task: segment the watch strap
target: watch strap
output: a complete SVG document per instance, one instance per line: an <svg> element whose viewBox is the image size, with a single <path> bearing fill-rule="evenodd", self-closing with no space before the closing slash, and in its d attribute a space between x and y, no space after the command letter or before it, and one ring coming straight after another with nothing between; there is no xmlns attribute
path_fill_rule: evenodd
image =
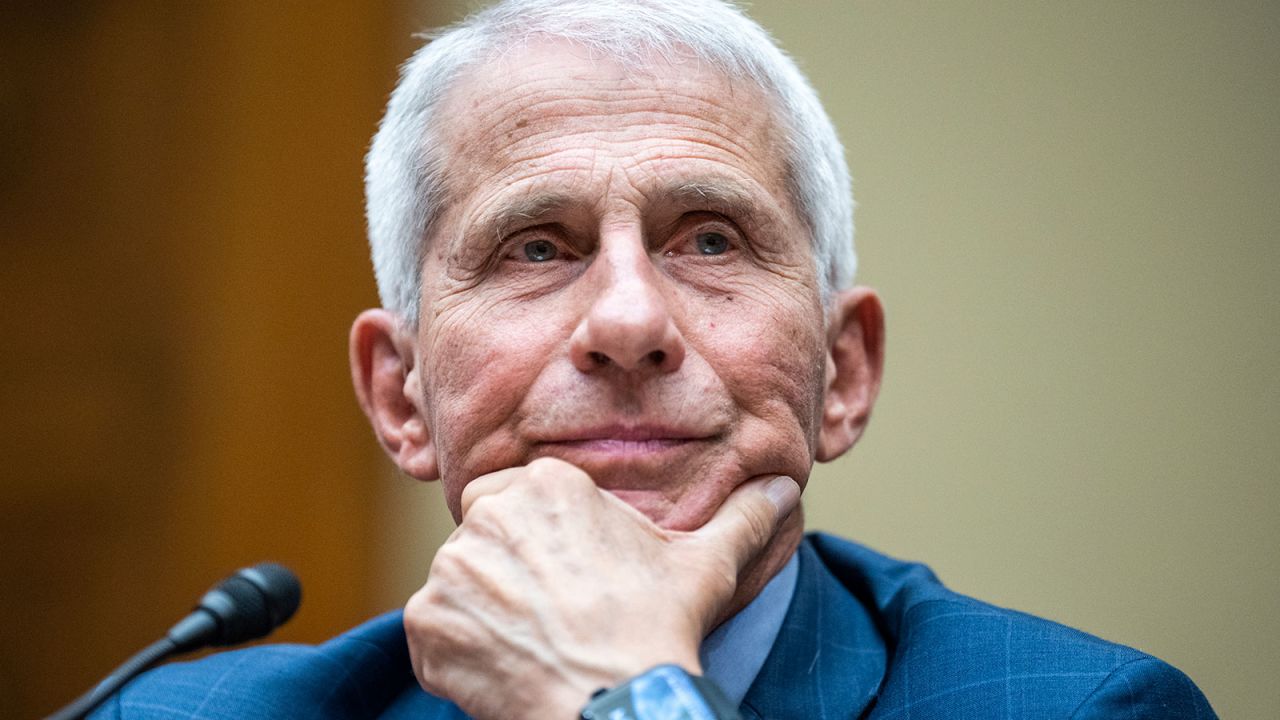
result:
<svg viewBox="0 0 1280 720"><path fill-rule="evenodd" d="M614 688L598 691L580 713L580 720L739 720L737 709L717 686L705 678L690 674L679 666L667 664L658 666Z"/></svg>

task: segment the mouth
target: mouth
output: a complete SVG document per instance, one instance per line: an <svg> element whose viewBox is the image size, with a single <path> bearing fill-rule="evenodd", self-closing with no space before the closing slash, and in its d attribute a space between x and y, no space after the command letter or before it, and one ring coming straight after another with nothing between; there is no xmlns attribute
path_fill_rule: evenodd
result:
<svg viewBox="0 0 1280 720"><path fill-rule="evenodd" d="M580 428L558 433L537 442L536 447L542 452L562 457L567 460L590 463L661 460L687 450L695 446L714 439L715 434L689 429L649 424L627 425L620 424Z"/></svg>

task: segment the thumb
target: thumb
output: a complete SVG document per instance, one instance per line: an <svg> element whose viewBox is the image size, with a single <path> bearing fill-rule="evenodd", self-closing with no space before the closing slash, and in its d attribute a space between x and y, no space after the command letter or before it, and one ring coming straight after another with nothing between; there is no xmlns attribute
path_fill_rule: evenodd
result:
<svg viewBox="0 0 1280 720"><path fill-rule="evenodd" d="M718 547L719 551L727 553L734 558L739 571L758 555L768 543L781 523L798 505L801 492L799 486L792 478L785 476L762 476L743 484L732 492L710 520L700 528L691 533L701 541Z"/></svg>

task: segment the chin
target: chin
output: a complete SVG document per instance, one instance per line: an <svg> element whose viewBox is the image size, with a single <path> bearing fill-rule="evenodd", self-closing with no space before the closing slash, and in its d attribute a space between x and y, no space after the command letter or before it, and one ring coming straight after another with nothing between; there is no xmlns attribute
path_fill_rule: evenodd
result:
<svg viewBox="0 0 1280 720"><path fill-rule="evenodd" d="M728 493L714 494L709 489L694 496L691 492L674 498L660 489L606 488L606 490L646 516L655 524L664 529L679 532L694 531L706 524L719 509Z"/></svg>
<svg viewBox="0 0 1280 720"><path fill-rule="evenodd" d="M675 525L673 521L679 520L680 505L678 501L673 500L660 490L654 489L613 489L607 488L602 488L644 515L655 524L666 530L685 531L695 528Z"/></svg>

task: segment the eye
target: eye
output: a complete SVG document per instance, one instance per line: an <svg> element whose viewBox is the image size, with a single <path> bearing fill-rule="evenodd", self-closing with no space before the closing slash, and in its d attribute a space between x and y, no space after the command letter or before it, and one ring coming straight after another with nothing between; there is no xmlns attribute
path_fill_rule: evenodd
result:
<svg viewBox="0 0 1280 720"><path fill-rule="evenodd" d="M701 255L717 255L725 253L730 248L730 241L725 235L718 232L708 231L696 234L695 242L696 248Z"/></svg>
<svg viewBox="0 0 1280 720"><path fill-rule="evenodd" d="M545 239L540 239L527 242L523 245L523 252L525 256L529 261L537 263L550 261L556 258L558 254L558 250L555 244Z"/></svg>

